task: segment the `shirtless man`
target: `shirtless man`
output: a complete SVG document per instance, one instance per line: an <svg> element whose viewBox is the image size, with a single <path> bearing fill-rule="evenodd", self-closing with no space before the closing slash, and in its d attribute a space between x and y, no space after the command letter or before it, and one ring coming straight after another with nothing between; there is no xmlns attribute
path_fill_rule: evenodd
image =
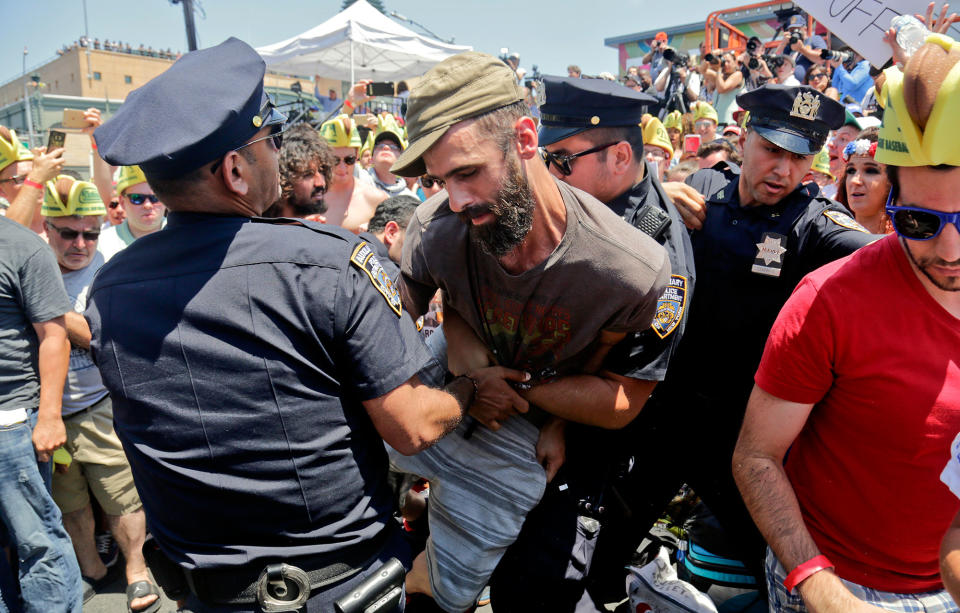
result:
<svg viewBox="0 0 960 613"><path fill-rule="evenodd" d="M367 223L374 214L378 204L387 198L387 193L357 179L354 173L361 144L360 137L352 120L347 115L342 115L321 124L320 133L333 150L334 159L333 172L329 188L324 199L327 205L326 219L327 223L338 225L353 232L358 233L366 230Z"/></svg>

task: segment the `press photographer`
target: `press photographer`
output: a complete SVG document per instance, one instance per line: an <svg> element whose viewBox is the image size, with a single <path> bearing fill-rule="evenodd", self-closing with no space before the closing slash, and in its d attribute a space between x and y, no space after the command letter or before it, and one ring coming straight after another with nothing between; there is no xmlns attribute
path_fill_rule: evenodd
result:
<svg viewBox="0 0 960 613"><path fill-rule="evenodd" d="M654 82L654 87L663 101L661 116L675 110L685 113L689 111L689 103L698 99L700 88L700 75L689 67L689 57L667 46L663 52L665 66Z"/></svg>
<svg viewBox="0 0 960 613"><path fill-rule="evenodd" d="M746 50L740 57L741 66L747 90L751 90L761 86L767 82L774 78L774 76L767 62L767 56L763 55L764 48L759 38L755 37L751 37L746 44Z"/></svg>

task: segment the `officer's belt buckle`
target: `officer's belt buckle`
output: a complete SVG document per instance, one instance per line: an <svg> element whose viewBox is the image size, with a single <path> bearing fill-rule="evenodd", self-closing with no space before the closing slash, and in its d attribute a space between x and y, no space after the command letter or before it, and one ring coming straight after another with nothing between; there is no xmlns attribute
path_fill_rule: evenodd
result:
<svg viewBox="0 0 960 613"><path fill-rule="evenodd" d="M297 612L307 603L311 592L310 579L307 573L300 568L284 563L274 563L266 566L258 579L256 595L257 601L265 613Z"/></svg>

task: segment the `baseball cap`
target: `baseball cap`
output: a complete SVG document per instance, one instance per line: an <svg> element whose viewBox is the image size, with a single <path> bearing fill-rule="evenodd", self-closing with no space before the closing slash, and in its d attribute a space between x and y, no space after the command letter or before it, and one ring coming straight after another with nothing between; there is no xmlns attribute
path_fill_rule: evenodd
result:
<svg viewBox="0 0 960 613"><path fill-rule="evenodd" d="M655 40L662 41L666 42L668 39L667 33L663 31L659 31L655 36Z"/></svg>
<svg viewBox="0 0 960 613"><path fill-rule="evenodd" d="M455 124L524 100L524 94L512 70L497 58L484 53L471 51L455 55L442 61L425 74L409 95L405 119L408 135L408 145L390 170L401 176L419 176L427 172L421 156Z"/></svg>

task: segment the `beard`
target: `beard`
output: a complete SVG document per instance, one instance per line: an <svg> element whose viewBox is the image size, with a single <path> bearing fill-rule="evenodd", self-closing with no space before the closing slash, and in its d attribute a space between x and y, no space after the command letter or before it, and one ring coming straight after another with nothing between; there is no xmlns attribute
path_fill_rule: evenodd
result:
<svg viewBox="0 0 960 613"><path fill-rule="evenodd" d="M943 291L954 292L960 291L960 280L955 277L945 277L937 276L932 270L933 266L957 267L960 262L948 262L938 257L934 256L919 258L915 255L910 247L908 239L899 238L905 249L910 259L917 268L934 286Z"/></svg>
<svg viewBox="0 0 960 613"><path fill-rule="evenodd" d="M327 206L323 198L324 191L319 188L315 188L308 199L300 199L291 194L288 199L288 203L295 217L303 217L313 214L321 214L327 212Z"/></svg>
<svg viewBox="0 0 960 613"><path fill-rule="evenodd" d="M510 156L506 175L503 179L491 203L471 205L457 215L468 225L471 238L485 253L497 258L504 256L522 243L532 226L535 201L533 193L517 159ZM492 213L496 218L494 222L479 226L471 225L471 219L487 212Z"/></svg>

